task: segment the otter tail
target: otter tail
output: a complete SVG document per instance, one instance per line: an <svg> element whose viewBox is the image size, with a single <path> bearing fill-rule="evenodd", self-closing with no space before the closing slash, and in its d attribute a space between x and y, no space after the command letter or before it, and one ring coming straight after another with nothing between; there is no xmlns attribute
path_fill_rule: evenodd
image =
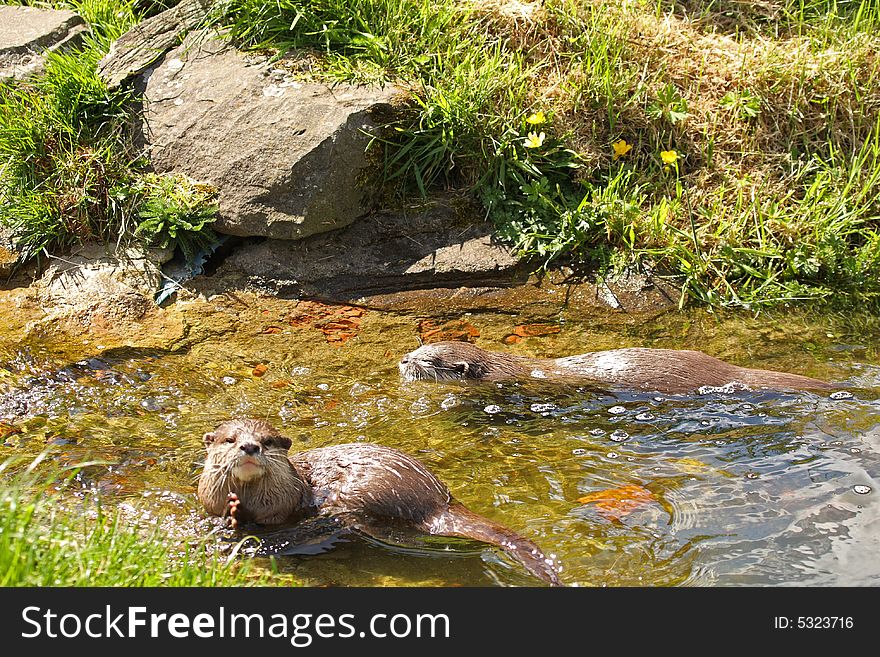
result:
<svg viewBox="0 0 880 657"><path fill-rule="evenodd" d="M557 570L536 544L505 527L476 514L460 504L453 503L432 528L432 533L468 538L494 545L502 549L519 562L533 575L555 586L561 586Z"/></svg>

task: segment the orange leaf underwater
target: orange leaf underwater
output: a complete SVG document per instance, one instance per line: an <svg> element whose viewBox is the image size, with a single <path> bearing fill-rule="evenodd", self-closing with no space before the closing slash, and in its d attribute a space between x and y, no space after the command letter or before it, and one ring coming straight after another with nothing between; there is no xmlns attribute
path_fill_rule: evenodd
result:
<svg viewBox="0 0 880 657"><path fill-rule="evenodd" d="M424 319L419 322L417 330L423 343L427 343L441 341L467 341L480 336L480 330L468 322L462 319L458 320L451 320L439 325L436 321L429 319Z"/></svg>
<svg viewBox="0 0 880 657"><path fill-rule="evenodd" d="M595 502L600 515L609 520L619 520L638 508L655 500L653 494L647 489L638 485L627 485L617 488L592 492L576 500L583 504Z"/></svg>
<svg viewBox="0 0 880 657"><path fill-rule="evenodd" d="M332 345L339 346L357 335L362 318L367 312L362 308L347 305L337 306L313 301L300 301L291 315L288 319L290 326L294 328L314 328L322 332L327 342Z"/></svg>
<svg viewBox="0 0 880 657"><path fill-rule="evenodd" d="M514 344L521 341L524 337L537 337L559 333L561 332L561 327L555 324L528 324L515 326L513 332L501 340L505 344Z"/></svg>

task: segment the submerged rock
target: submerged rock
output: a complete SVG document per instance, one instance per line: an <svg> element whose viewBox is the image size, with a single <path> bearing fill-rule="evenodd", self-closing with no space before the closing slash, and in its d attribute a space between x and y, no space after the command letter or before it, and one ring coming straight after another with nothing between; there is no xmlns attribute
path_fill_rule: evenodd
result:
<svg viewBox="0 0 880 657"><path fill-rule="evenodd" d="M158 66L147 71L142 78L144 98L142 136L154 170L160 173L176 172L207 182L219 188L219 217L214 228L220 232L240 236L263 236L281 239L297 239L347 226L370 209L370 194L359 184L368 165L365 150L377 125L374 114L389 111L392 99L399 93L395 88L375 89L345 85L334 86L296 81L269 63L266 57L248 56L201 31L192 33L181 46L168 53Z"/></svg>
<svg viewBox="0 0 880 657"><path fill-rule="evenodd" d="M44 52L57 50L74 46L81 43L83 33L88 30L82 18L72 11L44 9L20 6L0 6L0 81L10 78L19 79L42 71L44 64Z"/></svg>

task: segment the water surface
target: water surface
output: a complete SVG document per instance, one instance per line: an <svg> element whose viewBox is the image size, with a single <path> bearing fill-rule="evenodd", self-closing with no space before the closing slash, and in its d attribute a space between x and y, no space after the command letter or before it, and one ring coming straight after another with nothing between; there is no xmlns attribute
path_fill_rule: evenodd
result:
<svg viewBox="0 0 880 657"><path fill-rule="evenodd" d="M58 462L105 461L82 471L80 484L143 523L159 523L185 533L205 530L194 488L203 452L201 436L224 418L246 415L270 420L303 449L351 441L370 441L405 450L421 459L472 509L521 532L557 558L565 583L587 586L650 585L880 585L878 477L880 470L880 325L871 317L816 317L792 312L721 317L699 311L656 316L584 313L563 304L533 317L508 311L442 313L441 305L397 313L239 295L176 309L193 326L209 317L226 317L226 328L168 350L159 343L106 333L65 334L38 324L40 313L9 292L0 301L0 434L6 455L34 456L49 446ZM482 347L548 357L626 346L696 348L741 365L778 369L844 382L853 397L836 399L826 393L741 392L675 396L576 386L401 383L395 364L401 355L417 346L419 338L466 337ZM536 583L513 561L485 546L455 539L402 540L397 546L345 535L332 545L308 544L276 559L281 570L310 585L527 585Z"/></svg>

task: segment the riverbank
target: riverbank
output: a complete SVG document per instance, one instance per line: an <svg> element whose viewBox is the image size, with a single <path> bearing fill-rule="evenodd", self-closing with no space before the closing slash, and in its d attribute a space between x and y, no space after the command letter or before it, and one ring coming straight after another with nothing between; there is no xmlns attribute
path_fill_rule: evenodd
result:
<svg viewBox="0 0 880 657"><path fill-rule="evenodd" d="M875 306L880 291L878 221L880 214L880 141L875 117L880 113L877 7L871 2L682 3L646 2L393 2L388 0L256 3L236 0L216 4L205 21L223 29L232 44L284 56L276 65L294 80L396 85L405 91L402 109L372 146L384 166L385 206L453 187L475 203L494 231L532 269L565 265L595 277L635 270L679 288L681 303L754 308L785 304L820 303L834 307ZM80 11L92 31L81 50L51 57L46 73L29 84L5 84L0 109L6 192L0 222L11 229L24 256L65 249L85 239L135 237L155 243L182 245L192 253L210 241L218 189L178 175L152 176L127 133L131 89L107 90L94 65L121 33L165 5L103 0L97 3L54 3Z"/></svg>

